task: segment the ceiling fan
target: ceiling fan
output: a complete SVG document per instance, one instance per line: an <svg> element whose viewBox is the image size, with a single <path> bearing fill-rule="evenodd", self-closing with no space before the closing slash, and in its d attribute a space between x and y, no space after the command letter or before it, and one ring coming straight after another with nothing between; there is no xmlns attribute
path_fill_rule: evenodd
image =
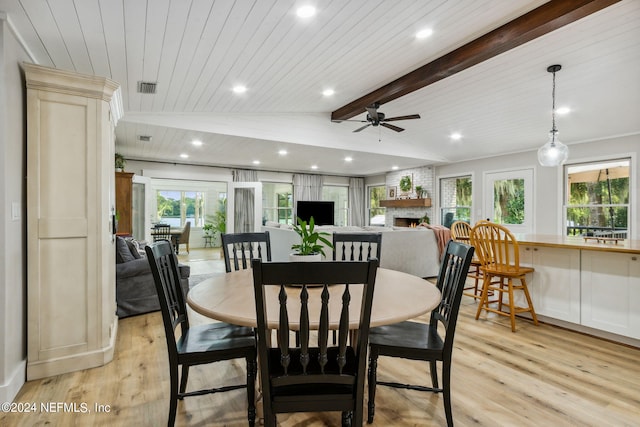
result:
<svg viewBox="0 0 640 427"><path fill-rule="evenodd" d="M416 114L386 118L384 113L378 111L380 104L376 102L370 106L366 106L367 113L366 120L343 120L346 121L355 121L362 122L367 124L353 131L354 132L359 132L370 126L382 126L400 133L406 129L388 123L388 122L421 118L419 114Z"/></svg>

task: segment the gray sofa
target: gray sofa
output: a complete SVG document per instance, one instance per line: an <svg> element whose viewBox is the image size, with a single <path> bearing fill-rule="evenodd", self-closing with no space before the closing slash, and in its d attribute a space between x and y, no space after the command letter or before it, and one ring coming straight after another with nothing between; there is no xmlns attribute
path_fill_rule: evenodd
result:
<svg viewBox="0 0 640 427"><path fill-rule="evenodd" d="M117 316L121 318L160 310L159 302L150 266L147 259L135 241L116 236L116 290ZM186 265L179 265L182 287L185 296L189 288L190 267Z"/></svg>
<svg viewBox="0 0 640 427"><path fill-rule="evenodd" d="M348 226L344 227L324 226L317 226L316 230L326 232L331 234L335 232L347 232L351 233L364 232L382 232L382 238L380 262L381 267L404 272L421 277L434 277L438 275L440 266L438 244L435 233L430 229L423 227L410 228L402 227L382 227L372 226L360 227ZM272 261L288 261L292 243L299 243L299 237L290 226L281 226L268 222L261 230L269 231L272 256ZM328 258L332 258L331 251L328 248L325 252ZM333 240L330 235L327 240Z"/></svg>

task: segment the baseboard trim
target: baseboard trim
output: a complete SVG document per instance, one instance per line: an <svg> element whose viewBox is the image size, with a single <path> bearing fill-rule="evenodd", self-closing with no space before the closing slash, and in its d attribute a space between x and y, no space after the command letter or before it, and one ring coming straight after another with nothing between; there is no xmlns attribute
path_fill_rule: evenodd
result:
<svg viewBox="0 0 640 427"><path fill-rule="evenodd" d="M15 398L22 387L26 381L26 360L22 360L13 372L8 381L1 385L0 386L0 402L12 402Z"/></svg>

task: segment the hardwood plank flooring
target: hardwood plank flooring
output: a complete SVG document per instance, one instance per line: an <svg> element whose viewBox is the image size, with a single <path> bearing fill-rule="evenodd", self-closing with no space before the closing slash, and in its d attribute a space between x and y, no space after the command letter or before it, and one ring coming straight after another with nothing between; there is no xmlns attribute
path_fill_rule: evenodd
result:
<svg viewBox="0 0 640 427"><path fill-rule="evenodd" d="M538 327L526 320L517 319L518 332L511 333L508 318L483 316L475 321L475 302L464 297L455 344L452 378L452 395L454 419L457 426L637 426L640 422L640 349L625 346L543 324ZM0 426L165 426L168 412L168 376L164 334L160 312L120 320L114 360L105 366L25 383L15 402L36 402L36 413L0 413ZM374 426L446 426L441 395L378 386ZM178 404L177 426L246 426L245 390L219 394L188 398ZM245 378L244 362L223 362L214 365L191 368L189 388L194 389L208 384L241 383ZM430 385L427 364L380 357L378 372L379 378ZM340 426L340 415L333 413L279 415L281 426ZM39 404L48 402L86 403L90 413L50 412L42 411ZM109 412L96 412L95 404L109 405Z"/></svg>

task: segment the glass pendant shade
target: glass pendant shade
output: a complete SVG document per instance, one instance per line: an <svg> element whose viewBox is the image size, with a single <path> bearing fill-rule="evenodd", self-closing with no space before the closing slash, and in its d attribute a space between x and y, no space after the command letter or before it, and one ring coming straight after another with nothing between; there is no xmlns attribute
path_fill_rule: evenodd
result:
<svg viewBox="0 0 640 427"><path fill-rule="evenodd" d="M541 166L552 167L562 165L568 158L569 151L568 147L557 139L558 132L556 127L555 116L555 91L556 87L555 78L555 73L561 70L561 65L551 65L546 69L553 75L552 98L552 129L550 132L548 142L538 150L538 160Z"/></svg>
<svg viewBox="0 0 640 427"><path fill-rule="evenodd" d="M551 167L558 166L566 162L568 158L569 151L568 147L557 139L557 131L551 131L549 137L549 141L538 150L538 161L543 166Z"/></svg>

